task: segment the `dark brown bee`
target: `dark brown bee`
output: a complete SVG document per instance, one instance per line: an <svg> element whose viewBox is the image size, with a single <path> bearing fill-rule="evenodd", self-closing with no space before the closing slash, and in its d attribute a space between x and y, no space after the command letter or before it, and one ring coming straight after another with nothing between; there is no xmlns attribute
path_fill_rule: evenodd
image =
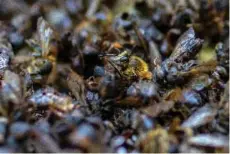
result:
<svg viewBox="0 0 230 154"><path fill-rule="evenodd" d="M59 67L58 65L58 73L59 79L57 80L58 84L60 84L62 88L67 88L81 105L86 105L86 91L85 84L82 78L79 74L75 72L68 66L63 65L65 66L60 65Z"/></svg>
<svg viewBox="0 0 230 154"><path fill-rule="evenodd" d="M122 98L117 100L115 104L119 106L130 106L137 107L142 106L156 102L159 100L159 95L157 91L158 87L153 82L149 81L144 81L140 80L139 82L135 83L134 83L129 87L128 88L126 93L126 97Z"/></svg>
<svg viewBox="0 0 230 154"><path fill-rule="evenodd" d="M154 69L154 75L157 81L158 80L163 80L167 82L172 82L170 83L177 81L183 82L184 78L180 73L181 72L190 70L193 66L197 65L196 61L192 60L201 48L202 46L203 40L200 39L195 37L195 33L193 28L189 28L178 40L177 44L174 50L170 56L169 58L162 62L162 64ZM185 62L188 61L187 63Z"/></svg>
<svg viewBox="0 0 230 154"><path fill-rule="evenodd" d="M191 27L185 32L180 37L177 42L177 44L174 50L170 56L169 59L176 62L181 63L185 62L185 61L193 59L195 55L196 55L201 48L204 41L198 38L196 38L194 29Z"/></svg>
<svg viewBox="0 0 230 154"><path fill-rule="evenodd" d="M93 116L85 117L71 116L67 116L67 117L63 119L60 121L55 122L55 123L52 130L53 130L53 134L56 139L60 140L60 142L64 144L63 142L67 143L64 147L77 149L82 152L105 152L105 147L103 146L105 138L105 134L103 134L104 128L101 118Z"/></svg>

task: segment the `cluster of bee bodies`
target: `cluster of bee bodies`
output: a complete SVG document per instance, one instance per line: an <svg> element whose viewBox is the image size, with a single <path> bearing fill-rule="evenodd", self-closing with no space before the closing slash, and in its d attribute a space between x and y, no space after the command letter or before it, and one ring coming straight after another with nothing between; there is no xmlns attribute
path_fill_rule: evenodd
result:
<svg viewBox="0 0 230 154"><path fill-rule="evenodd" d="M77 21L69 19L83 12L85 8L79 12L74 9L83 7L83 1L67 0L54 5L64 4L65 9L55 8L47 1L31 2L34 6L26 16L20 14L12 19L13 30L6 28L9 34L4 32L5 27L0 21L0 75L1 79L0 90L0 129L0 151L5 147L28 152L108 152L185 152L189 151L196 152L226 150L227 145L220 141L228 141L223 135L229 135L229 130L225 129L229 126L228 101L229 55L229 49L223 40L226 40L226 23L224 6L226 1L216 11L216 0L211 1L203 0L199 4L200 10L190 1L178 4L178 8L166 0L161 2L157 0L153 3L159 3L159 7L152 6L146 1L132 2L137 10L141 9L138 14L133 9L119 12L118 16L112 16L111 8L106 6L108 2L103 0L103 9L91 17L88 11L86 19L79 16ZM214 50L216 57L209 61L201 62L197 56L206 46L207 38L211 45L216 46ZM222 144L216 145L212 140L214 135L210 132L218 132L220 136L217 141ZM93 5L101 0L94 0L88 9L93 9ZM207 139L204 144L196 140L201 139ZM40 17L48 10L48 16ZM210 27L212 33L208 33L206 27ZM209 16L201 16L207 12ZM145 13L142 7L147 8ZM205 10L207 5L210 10ZM61 15L57 20L52 20ZM149 13L154 13L151 17Z"/></svg>

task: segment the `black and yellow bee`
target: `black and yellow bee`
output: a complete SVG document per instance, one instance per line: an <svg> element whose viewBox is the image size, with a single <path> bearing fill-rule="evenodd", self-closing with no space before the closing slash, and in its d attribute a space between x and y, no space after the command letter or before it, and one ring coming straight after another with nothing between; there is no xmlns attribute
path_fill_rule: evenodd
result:
<svg viewBox="0 0 230 154"><path fill-rule="evenodd" d="M126 50L121 53L113 58L112 60L116 63L117 63L121 64L123 68L121 72L122 76L123 76L128 79L131 79L136 77L142 79L152 79L152 74L149 70L148 64L141 58L137 56L131 54L129 51Z"/></svg>
<svg viewBox="0 0 230 154"><path fill-rule="evenodd" d="M131 56L129 60L128 67L125 69L124 74L126 76L129 78L131 77L131 78L136 76L137 77L138 77L142 79L150 79L152 78L152 74L153 73L149 72L149 68L147 63L144 60L137 56Z"/></svg>

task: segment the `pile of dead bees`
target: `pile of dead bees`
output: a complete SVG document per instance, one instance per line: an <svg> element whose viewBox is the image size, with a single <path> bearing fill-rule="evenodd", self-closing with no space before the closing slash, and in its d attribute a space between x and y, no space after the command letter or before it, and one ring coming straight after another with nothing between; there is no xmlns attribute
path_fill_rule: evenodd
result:
<svg viewBox="0 0 230 154"><path fill-rule="evenodd" d="M0 125L0 152L117 152L122 153L133 152L137 153L146 152L159 153L186 152L229 152L229 25L229 0L119 0L115 1L105 0L22 0L12 1L2 0L0 4Z"/></svg>

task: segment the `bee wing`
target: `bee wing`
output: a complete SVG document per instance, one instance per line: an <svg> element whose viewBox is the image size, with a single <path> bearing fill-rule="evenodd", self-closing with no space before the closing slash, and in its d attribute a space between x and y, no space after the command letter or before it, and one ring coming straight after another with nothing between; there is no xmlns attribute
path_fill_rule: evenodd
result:
<svg viewBox="0 0 230 154"><path fill-rule="evenodd" d="M175 48L170 56L170 59L172 59L176 61L184 61L184 59L189 59L191 57L195 56L197 54L203 43L203 40L196 38L194 29L191 27L185 32L181 35L177 42L177 44Z"/></svg>
<svg viewBox="0 0 230 154"><path fill-rule="evenodd" d="M49 24L41 17L38 19L37 26L37 30L38 36L42 50L42 56L44 57L48 56L51 46L50 47L51 40L55 39L59 39L58 38L57 34Z"/></svg>
<svg viewBox="0 0 230 154"><path fill-rule="evenodd" d="M200 108L195 112L186 120L182 123L182 127L187 127L196 128L200 126L204 125L212 121L216 115L217 114L217 110L209 105L208 104Z"/></svg>
<svg viewBox="0 0 230 154"><path fill-rule="evenodd" d="M71 70L69 71L71 71L68 76L67 80L67 84L70 91L71 91L78 101L79 101L84 105L86 105L87 104L85 98L85 88L84 81L81 76Z"/></svg>
<svg viewBox="0 0 230 154"><path fill-rule="evenodd" d="M221 148L223 148L224 151L229 151L226 149L229 149L229 141L228 137L220 134L216 134L212 133L214 134L199 134L190 138L188 141L189 144L192 145L203 147Z"/></svg>
<svg viewBox="0 0 230 154"><path fill-rule="evenodd" d="M211 60L206 62L205 62L198 65L190 69L189 71L185 72L180 72L179 75L184 76L193 76L198 75L204 73L208 73L212 71L214 71L215 67L216 69L217 63L215 60Z"/></svg>
<svg viewBox="0 0 230 154"><path fill-rule="evenodd" d="M42 52L42 50L39 44L40 43L33 39L28 39L27 41L26 39L26 44L31 48L33 48L31 49L35 52L34 54L36 57L38 53L38 56L42 56L40 55Z"/></svg>

